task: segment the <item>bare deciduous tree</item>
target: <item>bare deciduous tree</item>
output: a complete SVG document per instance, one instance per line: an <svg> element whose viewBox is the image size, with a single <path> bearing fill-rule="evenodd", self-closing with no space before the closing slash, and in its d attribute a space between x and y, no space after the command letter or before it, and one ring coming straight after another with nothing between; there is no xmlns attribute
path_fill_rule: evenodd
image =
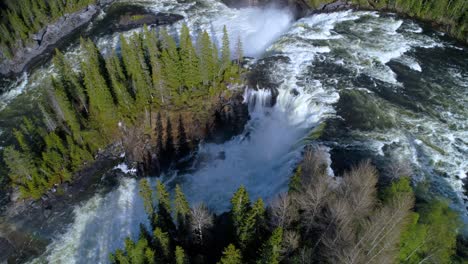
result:
<svg viewBox="0 0 468 264"><path fill-rule="evenodd" d="M284 232L283 237L282 246L282 250L281 255L283 256L287 256L298 249L300 245L300 236L297 232L289 230L288 230Z"/></svg>
<svg viewBox="0 0 468 264"><path fill-rule="evenodd" d="M297 220L298 215L296 206L294 206L291 196L285 193L282 193L275 198L270 205L271 224L275 227L280 227L284 229L289 227L293 221Z"/></svg>
<svg viewBox="0 0 468 264"><path fill-rule="evenodd" d="M191 211L191 229L194 236L197 237L198 241L202 244L204 238L205 230L213 226L213 218L212 214L208 211L207 207L203 204L198 204L198 205L192 208Z"/></svg>
<svg viewBox="0 0 468 264"><path fill-rule="evenodd" d="M304 159L302 163L302 182L306 185L313 182L317 178L322 176L327 175L327 171L328 163L327 153L324 147L317 146L307 150L304 156Z"/></svg>

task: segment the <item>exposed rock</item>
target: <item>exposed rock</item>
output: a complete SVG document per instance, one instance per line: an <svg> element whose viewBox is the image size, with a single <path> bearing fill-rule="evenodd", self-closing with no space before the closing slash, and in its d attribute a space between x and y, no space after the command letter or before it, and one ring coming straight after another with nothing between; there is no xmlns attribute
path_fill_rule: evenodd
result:
<svg viewBox="0 0 468 264"><path fill-rule="evenodd" d="M317 10L321 12L333 12L346 9L352 8L352 4L350 2L344 1L339 0L328 4L322 4Z"/></svg>
<svg viewBox="0 0 468 264"><path fill-rule="evenodd" d="M159 13L155 14L151 13L144 14L139 14L129 15L131 14L121 16L118 22L115 24L116 30L128 30L134 28L140 27L144 25L153 26L166 25L174 23L184 18L183 16L177 14L163 13Z"/></svg>
<svg viewBox="0 0 468 264"><path fill-rule="evenodd" d="M0 74L5 75L12 75L20 73L37 57L48 51L52 51L56 43L66 36L77 30L92 20L99 10L99 7L95 5L91 5L75 13L65 15L54 23L47 26L36 34L32 36L32 39L36 41L28 44L25 47L19 48L12 59L3 60L0 64Z"/></svg>

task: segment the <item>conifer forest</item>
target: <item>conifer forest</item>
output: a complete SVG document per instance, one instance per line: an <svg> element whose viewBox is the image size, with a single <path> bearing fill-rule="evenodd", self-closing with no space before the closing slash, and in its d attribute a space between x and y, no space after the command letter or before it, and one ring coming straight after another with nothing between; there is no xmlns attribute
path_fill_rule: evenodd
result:
<svg viewBox="0 0 468 264"><path fill-rule="evenodd" d="M0 14L0 263L233 264L375 264L468 263L468 1L462 0L123 0L1 0Z"/></svg>

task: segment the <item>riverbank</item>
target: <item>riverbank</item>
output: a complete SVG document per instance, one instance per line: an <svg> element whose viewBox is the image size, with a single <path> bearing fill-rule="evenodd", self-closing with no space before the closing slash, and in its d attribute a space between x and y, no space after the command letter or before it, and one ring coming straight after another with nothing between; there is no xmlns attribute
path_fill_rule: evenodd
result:
<svg viewBox="0 0 468 264"><path fill-rule="evenodd" d="M147 134L138 127L132 128L132 133L125 134L127 137L109 146L98 154L95 159L74 175L72 182L58 185L47 193L38 201L18 199L18 194L11 193L11 201L1 209L0 240L1 253L0 260L11 261L15 263L22 263L43 253L56 234L62 232L73 219L74 206L86 201L97 193L107 193L115 188L122 177L158 176L162 172L170 170L181 170L192 165L190 157L197 151L199 141L222 142L243 131L245 125L249 117L246 107L243 103L242 91L238 90L231 93L225 93L219 96L211 109L206 109L206 112L191 113L180 111L164 111L164 120L170 120L174 128L172 137L176 139L180 138L178 123L180 116L189 121L185 122L184 130L190 153L178 161L179 156L174 156L170 163L161 168L163 162L157 154L155 137ZM154 115L152 123L156 125L157 115ZM162 125L162 129L166 132L167 122ZM147 153L155 159L147 160ZM173 145L173 149L180 149L179 145ZM130 141L133 146L126 146ZM180 141L175 140L175 144Z"/></svg>
<svg viewBox="0 0 468 264"><path fill-rule="evenodd" d="M0 62L0 75L11 76L16 75L26 70L29 65L34 64L34 61L39 59L40 56L45 56L46 53L52 53L55 47L62 39L86 26L91 20L97 16L101 9L98 5L91 5L79 11L71 14L67 14L54 23L48 25L37 33L32 36L33 41L25 46L17 50L11 59L5 59Z"/></svg>
<svg viewBox="0 0 468 264"><path fill-rule="evenodd" d="M467 18L460 18L460 21L456 24L449 20L440 18L437 20L434 18L432 19L419 16L412 11L403 9L396 6L391 7L387 5L373 3L373 1L367 1L363 3L352 0L295 0L291 1L285 0L276 1L264 0L244 0L240 1L226 0L222 0L226 5L237 8L251 6L272 6L286 7L290 9L294 12L296 19L299 19L313 14L334 12L348 10L374 11L395 13L402 18L407 18L416 20L430 26L432 29L440 31L457 40L465 45L468 45L468 29L466 25ZM464 7L465 13L468 12L468 7Z"/></svg>

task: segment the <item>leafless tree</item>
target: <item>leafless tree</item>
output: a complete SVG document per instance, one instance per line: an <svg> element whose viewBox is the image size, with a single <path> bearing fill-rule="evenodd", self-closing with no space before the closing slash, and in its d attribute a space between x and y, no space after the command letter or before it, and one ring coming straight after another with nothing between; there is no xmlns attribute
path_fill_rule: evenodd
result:
<svg viewBox="0 0 468 264"><path fill-rule="evenodd" d="M397 158L392 158L390 164L386 167L386 171L391 179L396 179L402 177L408 177L412 175L413 174L413 170L411 164L408 160L404 160Z"/></svg>
<svg viewBox="0 0 468 264"><path fill-rule="evenodd" d="M316 146L308 149L304 155L304 159L301 166L302 168L302 182L306 185L312 182L317 178L322 176L327 175L327 169L328 165L327 158L327 153L324 147Z"/></svg>
<svg viewBox="0 0 468 264"><path fill-rule="evenodd" d="M301 212L301 221L302 225L306 228L307 232L311 230L315 224L317 215L320 213L329 195L331 190L329 186L329 180L328 176L319 176L321 177L316 177L316 181L305 186L304 191L294 196L295 202L299 208Z"/></svg>
<svg viewBox="0 0 468 264"><path fill-rule="evenodd" d="M208 211L207 207L203 204L199 204L197 205L191 209L191 226L192 234L197 238L200 243L203 243L204 236L205 232L208 228L212 227L213 223L213 218L212 214Z"/></svg>
<svg viewBox="0 0 468 264"><path fill-rule="evenodd" d="M275 227L281 227L284 229L289 227L293 221L297 220L298 215L296 206L294 206L291 196L285 193L282 193L275 198L271 203L269 208L271 216L271 224Z"/></svg>
<svg viewBox="0 0 468 264"><path fill-rule="evenodd" d="M297 232L289 230L286 230L283 235L282 250L281 255L283 256L287 256L289 255L298 249L300 245L300 236Z"/></svg>
<svg viewBox="0 0 468 264"><path fill-rule="evenodd" d="M343 181L341 185L341 191L340 195L344 196L349 201L354 213L354 217L358 219L366 217L374 208L376 204L377 198L376 196L377 192L376 186L378 178L378 174L376 168L372 166L369 160L359 164L358 166L345 173L343 177Z"/></svg>

